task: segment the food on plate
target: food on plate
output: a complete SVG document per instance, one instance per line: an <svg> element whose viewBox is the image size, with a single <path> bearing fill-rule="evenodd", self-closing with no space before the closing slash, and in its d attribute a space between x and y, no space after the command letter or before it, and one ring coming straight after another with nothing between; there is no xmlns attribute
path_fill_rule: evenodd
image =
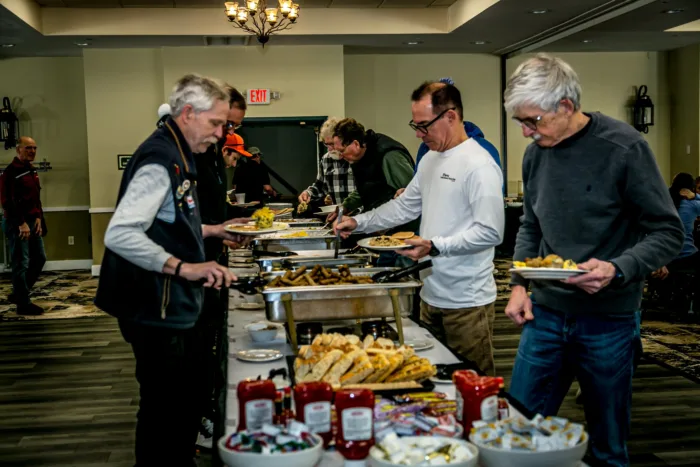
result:
<svg viewBox="0 0 700 467"><path fill-rule="evenodd" d="M307 231L301 230L303 231L299 231L292 233L286 234L281 236L281 238L301 238L308 237L309 235Z"/></svg>
<svg viewBox="0 0 700 467"><path fill-rule="evenodd" d="M281 454L295 452L311 448L319 444L318 439L313 436L306 425L297 421L293 420L284 428L277 426L266 424L262 426L261 430L250 433L246 431L235 433L229 436L225 444L226 448L234 451L243 452L257 453L265 455L274 453Z"/></svg>
<svg viewBox="0 0 700 467"><path fill-rule="evenodd" d="M269 210L277 216L280 216L288 214L293 212L295 210L292 208L284 208L280 209L271 209Z"/></svg>
<svg viewBox="0 0 700 467"><path fill-rule="evenodd" d="M406 245L404 241L400 239L393 238L389 236L378 236L370 239L369 244L370 246L379 247L390 247L401 246Z"/></svg>
<svg viewBox="0 0 700 467"><path fill-rule="evenodd" d="M383 437L372 451L371 456L388 462L395 465L411 465L415 466L432 465L446 465L460 463L473 459L475 455L464 442L448 438L440 437L401 438L395 433L390 433Z"/></svg>
<svg viewBox="0 0 700 467"><path fill-rule="evenodd" d="M406 240L415 237L415 233L413 232L398 232L391 235L391 238L399 240Z"/></svg>
<svg viewBox="0 0 700 467"><path fill-rule="evenodd" d="M407 346L397 347L392 341L382 338L376 339L366 339L362 344L357 336L336 334L318 334L310 345L301 346L294 364L296 382L325 381L336 387L357 384L421 381L435 375L437 370L428 359L416 357L412 348Z"/></svg>
<svg viewBox="0 0 700 467"><path fill-rule="evenodd" d="M302 213L308 210L308 204L305 202L300 202L297 208L297 213L301 214Z"/></svg>
<svg viewBox="0 0 700 467"><path fill-rule="evenodd" d="M513 261L513 267L517 269L526 267L531 268L550 268L574 270L578 270L578 265L572 260L565 260L557 255L552 254L543 258L539 257L533 258L526 258L524 262L520 261Z"/></svg>
<svg viewBox="0 0 700 467"><path fill-rule="evenodd" d="M257 210L253 213L251 217L255 222L255 226L258 229L263 229L272 228L275 217L275 213L267 207L262 208Z"/></svg>
<svg viewBox="0 0 700 467"><path fill-rule="evenodd" d="M342 265L338 267L338 273L319 265L315 265L310 273L305 265L293 272L288 270L283 276L278 276L267 284L266 288L276 287L315 286L322 285L331 285L370 284L374 283L370 276L355 276L350 272L350 268L346 265Z"/></svg>
<svg viewBox="0 0 700 467"><path fill-rule="evenodd" d="M566 418L556 417L545 417L537 415L531 420L513 417L493 423L489 423L480 420L474 422L471 432L473 442L480 445L507 450L542 451L555 451L576 446L584 437L584 430L582 425L569 422Z"/></svg>

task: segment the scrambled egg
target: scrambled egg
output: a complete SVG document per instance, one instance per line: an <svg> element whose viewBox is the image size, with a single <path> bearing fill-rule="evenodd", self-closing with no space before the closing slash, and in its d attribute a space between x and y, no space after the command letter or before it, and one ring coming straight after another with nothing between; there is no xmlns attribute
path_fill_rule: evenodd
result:
<svg viewBox="0 0 700 467"><path fill-rule="evenodd" d="M308 237L308 233L305 231L299 231L289 234L283 235L282 238L299 238Z"/></svg>
<svg viewBox="0 0 700 467"><path fill-rule="evenodd" d="M263 208L256 210L251 217L255 222L256 227L259 229L264 229L271 228L273 225L275 214L267 207L263 207Z"/></svg>

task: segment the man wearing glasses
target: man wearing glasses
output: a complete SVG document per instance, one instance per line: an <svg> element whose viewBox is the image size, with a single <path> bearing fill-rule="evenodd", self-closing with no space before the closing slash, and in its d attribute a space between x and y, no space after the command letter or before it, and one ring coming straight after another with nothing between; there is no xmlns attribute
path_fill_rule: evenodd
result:
<svg viewBox="0 0 700 467"><path fill-rule="evenodd" d="M585 272L563 281L528 281L514 273L511 280L512 294L505 311L508 317L523 328L513 371L510 393L530 410L545 416L555 416L575 377L579 381L590 438L590 465L626 466L630 464L626 443L630 428L630 413L635 355L641 351L640 330L640 308L645 277L674 258L681 249L684 237L683 227L651 150L639 132L627 124L598 113L584 113L581 109L581 86L576 72L563 60L544 54L540 54L520 65L509 80L504 97L506 109L522 127L523 136L533 140L525 152L522 167L524 186L524 214L515 245L514 261L554 254L573 260Z"/></svg>
<svg viewBox="0 0 700 467"><path fill-rule="evenodd" d="M407 187L414 175L414 162L407 149L399 142L383 134L377 133L372 130L365 130L364 126L352 118L345 118L336 125L333 138L335 150L350 164L357 191L351 194L342 204L346 213L362 208L367 211L380 206L393 198L397 190ZM412 217L404 223L394 225L389 233L401 231L416 231L418 223L414 221L417 217ZM399 266L404 264L399 257L391 252L380 257L379 266L394 266L397 261ZM334 213L328 218L329 222L335 218Z"/></svg>
<svg viewBox="0 0 700 467"><path fill-rule="evenodd" d="M312 203L320 205L341 204L355 191L355 186L349 163L343 159L339 152L334 149L333 134L339 119L331 116L321 127L319 133L320 138L327 150L326 154L321 158L318 169L317 177L313 184L301 193L298 199L300 203Z"/></svg>
<svg viewBox="0 0 700 467"><path fill-rule="evenodd" d="M496 285L493 275L494 248L501 243L504 227L504 206L501 188L503 181L502 172L490 154L476 141L468 137L464 129L461 94L455 86L438 82L426 82L411 95L413 120L409 124L416 134L430 149L423 159L415 176L401 196L371 211L352 218L345 218L335 228L346 238L351 231L372 232L393 227L421 217L419 237L405 241L415 247L409 250L399 250L400 254L417 261L431 258L434 266L421 273L424 285L421 291L421 319L437 332L437 337L489 375L495 374L492 342L493 324L495 316Z"/></svg>

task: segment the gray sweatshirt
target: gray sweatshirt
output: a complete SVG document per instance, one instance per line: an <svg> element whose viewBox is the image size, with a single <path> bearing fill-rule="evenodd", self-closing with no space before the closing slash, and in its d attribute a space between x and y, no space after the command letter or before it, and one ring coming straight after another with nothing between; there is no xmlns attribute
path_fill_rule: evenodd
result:
<svg viewBox="0 0 700 467"><path fill-rule="evenodd" d="M552 148L542 148L533 143L527 149L523 160L524 212L516 242L514 260L522 261L526 258L554 254L581 263L593 258L614 263L624 275L625 283L618 287L607 287L592 296L579 288L556 281L532 281L532 297L537 303L563 312L619 314L634 312L640 308L643 284L646 276L672 260L681 251L684 235L683 227L649 146L639 133L629 125L598 113L592 113L590 123L580 132ZM513 273L511 284L528 286L528 281Z"/></svg>

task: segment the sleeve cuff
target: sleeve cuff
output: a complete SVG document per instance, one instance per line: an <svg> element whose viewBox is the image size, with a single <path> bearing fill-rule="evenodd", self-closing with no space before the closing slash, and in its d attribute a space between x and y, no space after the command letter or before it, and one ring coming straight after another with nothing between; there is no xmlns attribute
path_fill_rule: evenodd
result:
<svg viewBox="0 0 700 467"><path fill-rule="evenodd" d="M448 256L450 252L449 251L447 245L447 243L444 238L440 237L435 237L431 239L428 240L432 241L433 245L440 251L440 256Z"/></svg>
<svg viewBox="0 0 700 467"><path fill-rule="evenodd" d="M368 215L366 214L360 214L355 216L354 217L354 218L357 223L357 227L354 232L361 233L365 232L368 227Z"/></svg>
<svg viewBox="0 0 700 467"><path fill-rule="evenodd" d="M518 274L512 273L511 275L511 279L509 284L511 288L514 286L522 286L526 288L526 290L529 286L530 281L529 280L524 278Z"/></svg>
<svg viewBox="0 0 700 467"><path fill-rule="evenodd" d="M169 258L173 256L164 250L162 252L158 253L151 263L151 269L155 272L162 273L164 267Z"/></svg>
<svg viewBox="0 0 700 467"><path fill-rule="evenodd" d="M624 255L609 261L613 264L621 271L624 277L624 281L619 285L625 285L632 281L636 280L635 274L636 268L636 260L632 257L628 255Z"/></svg>

